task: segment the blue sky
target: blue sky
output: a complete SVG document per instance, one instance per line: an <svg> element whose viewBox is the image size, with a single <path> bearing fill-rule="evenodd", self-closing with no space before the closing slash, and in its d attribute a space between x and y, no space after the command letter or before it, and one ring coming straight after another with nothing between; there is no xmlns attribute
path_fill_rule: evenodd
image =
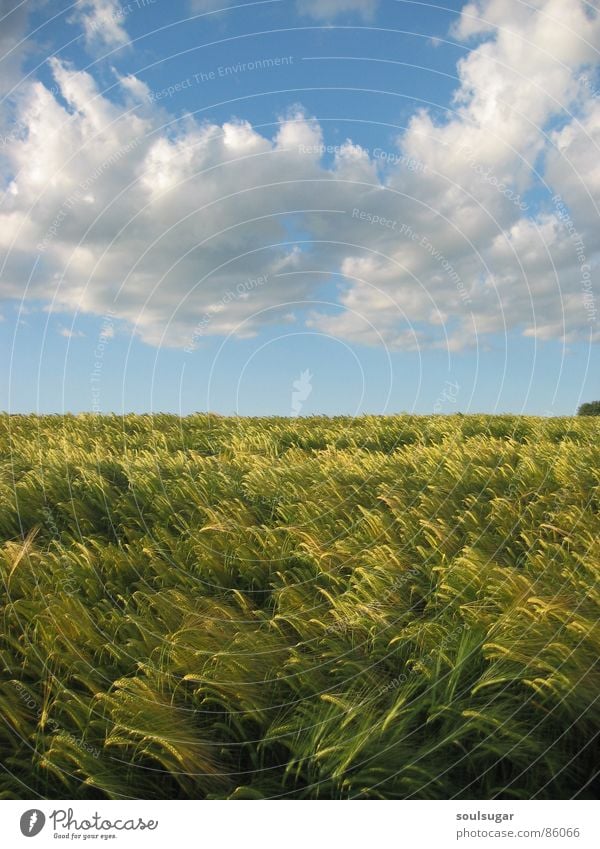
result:
<svg viewBox="0 0 600 849"><path fill-rule="evenodd" d="M435 5L401 0L287 0L233 4L222 0L57 2L0 0L0 349L5 365L0 376L0 408L14 412L155 411L293 415L470 411L570 415L580 402L600 397L597 340L600 167L600 19L592 4L577 0L482 0Z"/></svg>

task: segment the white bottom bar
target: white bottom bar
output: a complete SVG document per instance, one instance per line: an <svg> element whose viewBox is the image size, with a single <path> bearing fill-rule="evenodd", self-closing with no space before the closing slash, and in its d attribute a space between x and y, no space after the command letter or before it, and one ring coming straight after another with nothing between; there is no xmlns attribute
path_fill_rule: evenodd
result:
<svg viewBox="0 0 600 849"><path fill-rule="evenodd" d="M338 849L366 849L372 847L432 847L436 849L447 847L524 847L572 847L576 849L596 849L600 846L599 803L592 801L435 801L234 801L69 801L0 801L0 829L3 847L87 845L203 847L253 849Z"/></svg>

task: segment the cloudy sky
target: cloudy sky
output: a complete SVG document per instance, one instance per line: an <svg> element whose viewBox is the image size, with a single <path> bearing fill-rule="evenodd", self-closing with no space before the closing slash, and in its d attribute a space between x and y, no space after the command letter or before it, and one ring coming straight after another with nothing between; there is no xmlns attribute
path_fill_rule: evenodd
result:
<svg viewBox="0 0 600 849"><path fill-rule="evenodd" d="M79 0L0 0L0 348L5 366L0 377L0 409L15 411L212 411L247 414L496 411L570 415L581 401L600 398L598 339L600 224L600 13L585 0L453 0L433 6L407 0L178 0Z"/></svg>

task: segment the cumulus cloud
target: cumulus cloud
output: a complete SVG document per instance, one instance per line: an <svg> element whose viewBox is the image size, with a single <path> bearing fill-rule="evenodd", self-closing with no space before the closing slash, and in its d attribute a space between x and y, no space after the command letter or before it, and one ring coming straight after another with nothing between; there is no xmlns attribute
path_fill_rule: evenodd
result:
<svg viewBox="0 0 600 849"><path fill-rule="evenodd" d="M564 4L561 0L515 5L516 12L508 18L503 0L483 0L466 6L453 32L463 38L479 37L481 43L459 62L454 117L440 124L426 109L416 113L399 143L405 159L420 158L426 169L409 177L399 168L388 176L387 187L413 196L416 201L400 203L382 198L376 209L393 218L399 213L410 230L402 231L400 239L388 238L388 256L346 257L343 268L351 285L341 295L342 304L359 313L374 326L390 324L389 310L396 309L411 317L416 330L431 328L437 312L446 317L447 345L454 349L472 343L481 332L503 332L519 327L529 336L570 340L596 334L595 300L589 289L589 269L597 267L599 248L597 203L600 196L598 146L598 100L590 86L581 85L581 68L597 63L600 40L600 19L582 3ZM343 314L313 318L313 324L348 338L357 338L356 321ZM546 168L547 191L540 211L533 215L524 199L528 190L539 183L533 169ZM558 119L564 123L558 131L548 127ZM396 324L387 331L390 339L395 340Z"/></svg>
<svg viewBox="0 0 600 849"><path fill-rule="evenodd" d="M587 298L587 266L595 268L598 253L597 204L600 191L597 150L600 134L599 102L581 79L582 69L595 62L600 33L598 19L576 3L567 12L555 0L524 6L505 28L500 2L467 5L456 30L464 37L481 39L459 64L454 114L442 123L425 110L417 112L391 151L366 150L349 140L336 148L332 160L323 157L324 136L319 123L296 106L280 117L277 132L270 138L243 120L201 123L188 116L174 125L161 106L150 102L146 85L131 75L120 78L121 100L104 97L92 76L55 59L51 64L60 99L37 81L23 88L18 99L19 119L27 130L19 143L7 143L1 152L0 247L6 258L0 285L3 296L18 299L37 259L27 296L65 311L116 315L149 344L197 348L211 334L251 335L270 322L306 321L309 326L354 342L403 348L446 347L455 350L473 344L479 335L516 330L539 339L589 339L593 303ZM327 309L315 305L325 279L337 281L337 304ZM542 169L549 188L535 207L527 191L539 182L533 169Z"/></svg>
<svg viewBox="0 0 600 849"><path fill-rule="evenodd" d="M83 30L86 43L90 47L99 46L113 48L129 43L129 38L125 26L125 20L128 13L128 5L120 0L81 0L76 6L71 21L80 25Z"/></svg>
<svg viewBox="0 0 600 849"><path fill-rule="evenodd" d="M139 115L102 97L91 76L55 60L51 64L64 106L40 83L33 83L21 99L21 116L29 131L21 143L6 145L5 187L0 200L0 244L7 257L1 286L6 297L20 297L24 272L37 251L40 257L28 296L51 301L61 310L103 313L111 309L135 326L144 340L154 343L185 344L194 326L208 312L212 313L208 333L226 333L246 321L238 332L248 334L261 322L275 317L251 317L281 297L277 275L298 268L298 249L286 244L286 221L295 205L313 206L309 185L298 181L321 177L317 155L299 155L299 145L316 145L322 140L316 123L295 112L282 119L276 139L268 140L242 121L200 125L190 119L179 131L168 134L160 130L164 114ZM307 287L299 280L288 284L284 299L304 296ZM227 309L219 309L224 295L231 290L236 295ZM127 79L127 96L137 90ZM268 282L252 284L259 277Z"/></svg>

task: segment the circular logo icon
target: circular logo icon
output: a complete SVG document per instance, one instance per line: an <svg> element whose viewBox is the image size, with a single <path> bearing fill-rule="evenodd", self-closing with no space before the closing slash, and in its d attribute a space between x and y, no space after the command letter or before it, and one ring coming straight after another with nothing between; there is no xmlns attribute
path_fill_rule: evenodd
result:
<svg viewBox="0 0 600 849"><path fill-rule="evenodd" d="M21 831L24 836L31 837L35 836L41 832L45 824L45 815L40 809L30 809L23 813L20 820L20 825Z"/></svg>

